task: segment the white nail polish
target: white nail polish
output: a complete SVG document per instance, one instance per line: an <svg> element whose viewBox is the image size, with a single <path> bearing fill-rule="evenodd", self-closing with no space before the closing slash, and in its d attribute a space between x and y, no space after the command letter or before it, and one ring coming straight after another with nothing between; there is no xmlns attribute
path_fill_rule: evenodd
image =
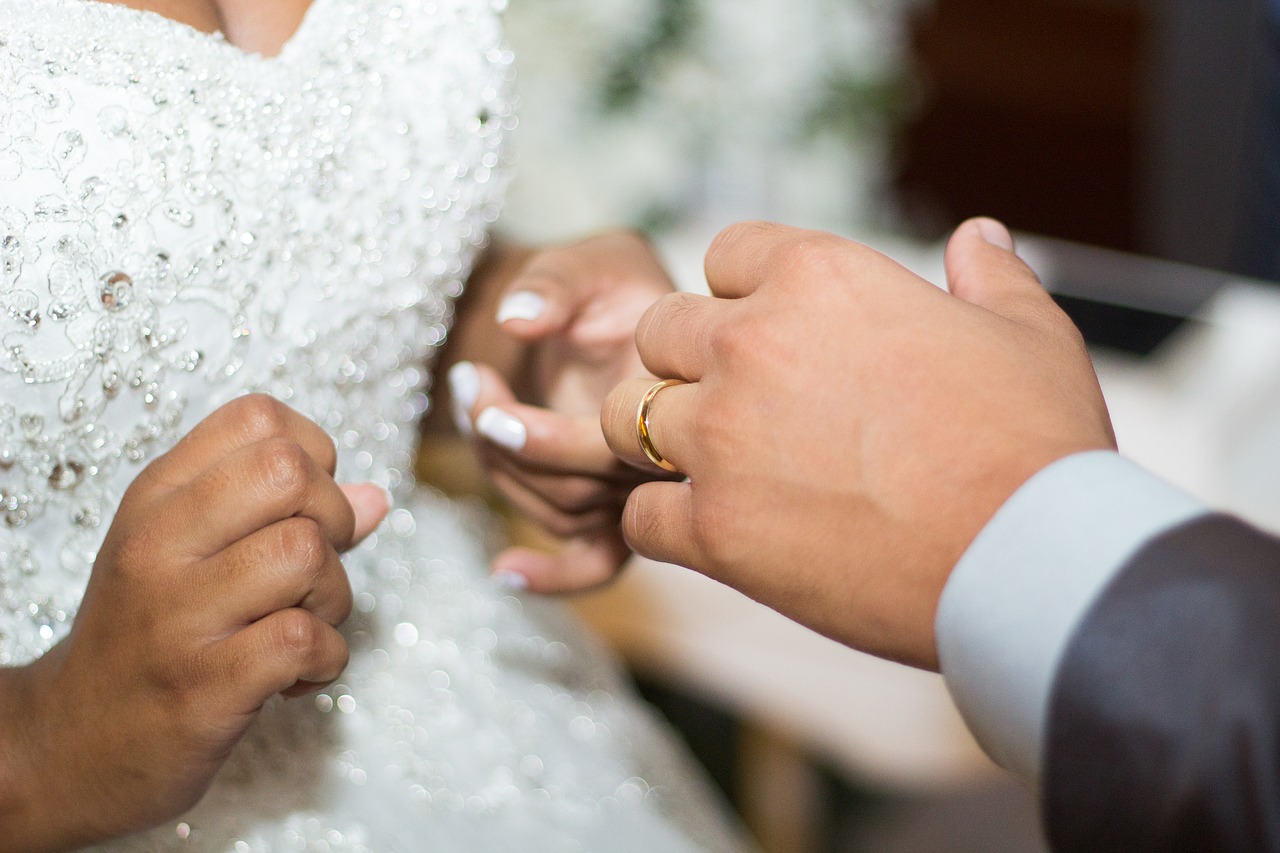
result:
<svg viewBox="0 0 1280 853"><path fill-rule="evenodd" d="M530 321L539 318L546 308L546 300L538 294L530 291L518 291L507 296L500 305L496 317L497 323L501 324L514 319Z"/></svg>
<svg viewBox="0 0 1280 853"><path fill-rule="evenodd" d="M468 411L473 407L478 397L480 386L480 377L476 366L470 362L465 361L457 363L450 368L448 376L452 400L454 405Z"/></svg>
<svg viewBox="0 0 1280 853"><path fill-rule="evenodd" d="M521 421L507 412L495 406L490 406L482 411L476 420L475 427L478 432L492 442L513 451L521 451L527 442L527 429Z"/></svg>
<svg viewBox="0 0 1280 853"><path fill-rule="evenodd" d="M469 437L474 433L469 412L478 398L480 381L479 372L473 363L464 361L454 365L448 372L453 419L459 433L465 437Z"/></svg>
<svg viewBox="0 0 1280 853"><path fill-rule="evenodd" d="M386 485L376 484L381 491L386 499L388 512L395 508L396 503L394 495Z"/></svg>
<svg viewBox="0 0 1280 853"><path fill-rule="evenodd" d="M468 439L472 437L474 433L474 429L469 416L465 410L454 407L453 416L455 427L461 436Z"/></svg>
<svg viewBox="0 0 1280 853"><path fill-rule="evenodd" d="M504 570L500 570L491 575L492 581L501 588L511 591L522 591L528 588L528 579L524 576L515 572Z"/></svg>

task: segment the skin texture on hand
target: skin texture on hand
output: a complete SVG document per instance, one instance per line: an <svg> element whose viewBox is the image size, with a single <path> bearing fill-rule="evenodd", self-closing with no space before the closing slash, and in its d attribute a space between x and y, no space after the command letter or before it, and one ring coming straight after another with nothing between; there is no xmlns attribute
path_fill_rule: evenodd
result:
<svg viewBox="0 0 1280 853"><path fill-rule="evenodd" d="M99 554L70 635L30 666L0 670L0 818L5 850L62 850L147 828L178 815L197 802L265 701L277 692L291 696L315 690L338 676L347 663L347 645L336 629L349 615L353 595L338 555L374 530L388 509L385 493L370 484L340 487L332 478L336 458L333 442L318 426L272 398L256 395L238 399L216 411L140 474L126 492Z"/></svg>
<svg viewBox="0 0 1280 853"><path fill-rule="evenodd" d="M477 453L491 481L521 512L566 542L561 552L552 555L525 548L510 548L496 558L493 568L514 585L540 592L566 592L593 587L613 578L629 554L619 527L623 505L633 486L656 476L621 463L606 445L598 415L607 393L622 379L643 372L633 332L639 319L658 298L673 291L673 285L648 243L635 232L611 232L572 244L524 254L507 266L508 274L479 285L500 288L500 298L480 301L490 306L489 327L478 331L472 324L464 331L472 337L500 337L519 345L519 356L494 365L466 361L453 365L449 374L451 400L460 429L474 439Z"/></svg>
<svg viewBox="0 0 1280 853"><path fill-rule="evenodd" d="M1079 451L1115 447L1108 415L1083 339L1013 251L1008 231L993 220L970 220L956 231L945 254L950 293L938 289L872 249L829 235L755 222L730 227L718 237L707 254L706 270L713 297L672 294L650 309L637 330L638 347L648 372L689 382L662 390L652 402L648 424L655 445L690 481L641 484L628 500L623 524L627 540L639 554L697 569L833 638L865 651L926 668L937 667L933 624L940 593L958 558L1003 502L1031 475L1057 459ZM608 442L622 458L641 468L655 470L640 452L635 423L637 403L653 380L634 378L612 391L601 419Z"/></svg>

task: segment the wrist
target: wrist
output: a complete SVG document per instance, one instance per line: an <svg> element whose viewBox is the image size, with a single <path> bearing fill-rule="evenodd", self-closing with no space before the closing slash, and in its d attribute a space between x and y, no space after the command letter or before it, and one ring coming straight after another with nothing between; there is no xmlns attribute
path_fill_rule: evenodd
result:
<svg viewBox="0 0 1280 853"><path fill-rule="evenodd" d="M83 805L66 796L66 785L76 768L62 766L54 743L44 735L49 720L42 685L57 667L63 647L58 646L34 663L25 666L0 668L0 837L4 838L3 849L15 853L45 853L74 849L95 839L86 822L79 820Z"/></svg>
<svg viewBox="0 0 1280 853"><path fill-rule="evenodd" d="M1150 537L1206 512L1202 504L1111 451L1086 451L1062 458L1035 474L1005 502L963 555L942 593L936 625L942 672L961 711L979 742L998 763L1030 781L1039 778L1045 720L1058 663L1080 620L1111 579Z"/></svg>
<svg viewBox="0 0 1280 853"><path fill-rule="evenodd" d="M0 743L0 826L3 834L15 850L32 851L57 849L44 835L47 822L41 818L41 785L33 776L33 742L37 739L32 731L32 666L0 668Z"/></svg>

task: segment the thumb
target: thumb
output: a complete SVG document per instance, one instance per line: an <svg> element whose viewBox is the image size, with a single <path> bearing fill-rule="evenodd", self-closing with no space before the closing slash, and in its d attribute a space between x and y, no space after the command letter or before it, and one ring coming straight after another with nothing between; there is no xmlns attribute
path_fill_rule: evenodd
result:
<svg viewBox="0 0 1280 853"><path fill-rule="evenodd" d="M355 516L355 524L352 539L353 547L375 530L389 512L392 503L389 492L374 483L342 484L341 489L351 505Z"/></svg>
<svg viewBox="0 0 1280 853"><path fill-rule="evenodd" d="M958 298L1010 319L1041 326L1046 309L1056 307L1036 275L1014 252L1013 238L1003 224L991 218L975 218L962 223L953 234L946 247L945 264L949 291Z"/></svg>

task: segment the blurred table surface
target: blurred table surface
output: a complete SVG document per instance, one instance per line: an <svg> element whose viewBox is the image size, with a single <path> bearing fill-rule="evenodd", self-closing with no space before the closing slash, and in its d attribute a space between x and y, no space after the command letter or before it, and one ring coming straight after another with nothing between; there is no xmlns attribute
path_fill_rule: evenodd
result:
<svg viewBox="0 0 1280 853"><path fill-rule="evenodd" d="M857 782L903 792L920 792L969 783L995 771L969 736L939 676L874 659L823 638L707 578L676 567L638 560L617 584L577 600L578 610L636 668L775 730ZM1280 289L1242 281L1225 286L1201 311L1198 322L1182 328L1153 355L1145 358L1100 351L1093 354L1123 453L1211 504L1233 510L1264 526L1280 529ZM689 231L661 247L682 290L702 290L701 256L712 232ZM934 283L942 283L942 247L883 237L867 237L869 242ZM1037 254L1031 238L1026 255Z"/></svg>

